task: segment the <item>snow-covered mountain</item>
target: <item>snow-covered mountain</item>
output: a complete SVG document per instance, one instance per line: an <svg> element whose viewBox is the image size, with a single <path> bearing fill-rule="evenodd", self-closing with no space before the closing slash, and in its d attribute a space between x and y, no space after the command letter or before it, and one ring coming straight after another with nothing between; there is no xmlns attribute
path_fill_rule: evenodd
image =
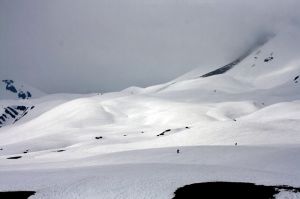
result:
<svg viewBox="0 0 300 199"><path fill-rule="evenodd" d="M0 107L0 128L7 125L13 124L17 122L21 119L28 114L28 112L34 108L34 106L28 100L32 98L38 98L45 95L46 94L42 92L37 89L36 89L25 84L22 84L13 80L9 79L3 79L0 83L0 98L1 102Z"/></svg>
<svg viewBox="0 0 300 199"><path fill-rule="evenodd" d="M14 81L16 80L6 79L2 79L0 82L0 99L27 99L40 97L44 95L46 94L42 92L35 88L29 86L25 84Z"/></svg>
<svg viewBox="0 0 300 199"><path fill-rule="evenodd" d="M300 31L296 28L287 28L251 51L246 55L238 58L231 63L216 67L209 71L203 72L203 68L192 71L172 81L159 85L143 88L132 87L119 92L101 94L79 95L66 94L45 96L37 99L29 99L21 106L15 106L15 100L1 100L0 102L6 114L17 116L0 129L0 190L32 190L37 192L32 198L162 198L172 198L173 192L180 186L196 182L213 181L243 181L271 185L282 184L300 187L300 160L299 155L300 145L300 85L299 81L300 71ZM299 198L298 193L283 193L276 198L292 197ZM15 94L19 87L14 90L11 86L13 82L4 82L7 90ZM21 117L21 122L15 122Z"/></svg>

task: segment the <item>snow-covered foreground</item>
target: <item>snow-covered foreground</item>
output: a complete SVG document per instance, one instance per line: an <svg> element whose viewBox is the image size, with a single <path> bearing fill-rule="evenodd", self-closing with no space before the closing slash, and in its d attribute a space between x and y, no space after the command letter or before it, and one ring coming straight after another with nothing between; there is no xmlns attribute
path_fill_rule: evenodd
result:
<svg viewBox="0 0 300 199"><path fill-rule="evenodd" d="M270 39L264 44L236 61L232 68L222 74L206 75L196 70L165 84L144 88L131 87L120 92L100 94L81 95L61 94L51 95L25 100L14 100L10 98L0 101L3 110L1 122L0 137L0 191L15 190L38 191L32 198L173 198L174 190L184 185L198 182L219 181L251 182L268 185L287 185L300 187L300 121L300 85L299 81L300 69L300 49L299 30L290 28ZM281 193L277 198L291 197L300 198L299 194ZM23 106L24 113L18 107Z"/></svg>
<svg viewBox="0 0 300 199"><path fill-rule="evenodd" d="M255 147L247 146L202 146L198 147L183 147L180 154L176 154L176 148L153 149L122 152L98 155L91 158L84 158L79 161L65 161L58 163L48 163L42 162L33 165L30 160L20 159L20 164L16 165L16 160L6 160L7 164L1 167L1 190L37 190L37 194L31 198L167 198L172 198L174 192L178 187L196 182L215 181L235 181L254 182L267 185L284 184L299 186L300 177L300 173L298 169L300 165L299 157L299 146L293 146L286 147L274 146L270 147L264 146ZM71 154L58 153L62 158Z"/></svg>

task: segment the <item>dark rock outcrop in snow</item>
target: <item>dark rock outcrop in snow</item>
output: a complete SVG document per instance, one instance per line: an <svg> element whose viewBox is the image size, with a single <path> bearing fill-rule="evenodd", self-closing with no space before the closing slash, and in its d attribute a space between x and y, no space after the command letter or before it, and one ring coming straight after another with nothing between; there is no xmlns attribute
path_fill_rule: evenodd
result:
<svg viewBox="0 0 300 199"><path fill-rule="evenodd" d="M208 77L216 75L219 75L224 73L231 69L241 61L241 59L238 59L226 65L215 70L205 74L200 77L204 77L202 78L207 77Z"/></svg>
<svg viewBox="0 0 300 199"><path fill-rule="evenodd" d="M266 58L265 57L264 62L268 62L274 59L274 58L275 57L271 56Z"/></svg>
<svg viewBox="0 0 300 199"><path fill-rule="evenodd" d="M37 192L31 191L10 191L6 192L0 192L0 198L3 199L26 199L35 194Z"/></svg>
<svg viewBox="0 0 300 199"><path fill-rule="evenodd" d="M271 186L257 185L252 183L236 182L205 182L203 183L198 183L189 185L179 188L175 191L175 197L172 199L187 199L185 198L194 199L202 198L205 199L218 199L222 198L239 199L270 199L275 198L274 196L282 191L300 192L300 188L295 188L288 186Z"/></svg>
<svg viewBox="0 0 300 199"><path fill-rule="evenodd" d="M299 77L299 75L295 77L293 81L295 82L293 83L298 83Z"/></svg>
<svg viewBox="0 0 300 199"><path fill-rule="evenodd" d="M21 156L15 156L11 157L6 158L8 159L19 159L23 157Z"/></svg>
<svg viewBox="0 0 300 199"><path fill-rule="evenodd" d="M34 106L30 107L24 106L23 105L19 106L15 105L17 106L11 106L3 107L3 109L0 108L0 128L7 125L12 124L18 121L24 117L28 112L30 110L34 108Z"/></svg>
<svg viewBox="0 0 300 199"><path fill-rule="evenodd" d="M28 99L32 97L32 96L31 92L24 90L23 90L20 88L16 88L15 84L14 86L14 81L12 80L3 80L1 81L5 84L5 88L6 90L16 94L18 99Z"/></svg>
<svg viewBox="0 0 300 199"><path fill-rule="evenodd" d="M163 136L166 132L170 132L171 130L172 129L168 129L157 135L158 136Z"/></svg>

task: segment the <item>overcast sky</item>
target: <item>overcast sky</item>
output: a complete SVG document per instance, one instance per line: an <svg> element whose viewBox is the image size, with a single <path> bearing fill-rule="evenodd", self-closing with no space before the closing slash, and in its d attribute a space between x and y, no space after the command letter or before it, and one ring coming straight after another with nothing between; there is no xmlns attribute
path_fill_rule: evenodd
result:
<svg viewBox="0 0 300 199"><path fill-rule="evenodd" d="M71 92L82 93L104 91L116 91L131 86L147 86L168 81L197 67L203 67L226 64L236 58L259 38L271 33L275 33L289 24L299 24L300 11L299 0L25 0L0 0L0 78L10 78L20 80L49 93L64 92Z"/></svg>

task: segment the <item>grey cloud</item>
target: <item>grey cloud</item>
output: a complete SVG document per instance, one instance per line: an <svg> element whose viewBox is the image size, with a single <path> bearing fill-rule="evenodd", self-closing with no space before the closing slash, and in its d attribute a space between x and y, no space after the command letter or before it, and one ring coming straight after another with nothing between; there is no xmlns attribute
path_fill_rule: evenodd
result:
<svg viewBox="0 0 300 199"><path fill-rule="evenodd" d="M205 67L209 65L221 65L231 61L241 54L260 37L279 31L287 25L291 23L299 25L299 16L298 12L300 3L296 0L277 1L215 0L210 1L192 0L155 0L151 1L141 0L117 0L113 1L79 0L47 0L43 1L35 0L20 1L16 0L0 0L0 77L18 79L50 93L61 92L80 92L115 91L131 86L147 86L168 81L196 67Z"/></svg>

